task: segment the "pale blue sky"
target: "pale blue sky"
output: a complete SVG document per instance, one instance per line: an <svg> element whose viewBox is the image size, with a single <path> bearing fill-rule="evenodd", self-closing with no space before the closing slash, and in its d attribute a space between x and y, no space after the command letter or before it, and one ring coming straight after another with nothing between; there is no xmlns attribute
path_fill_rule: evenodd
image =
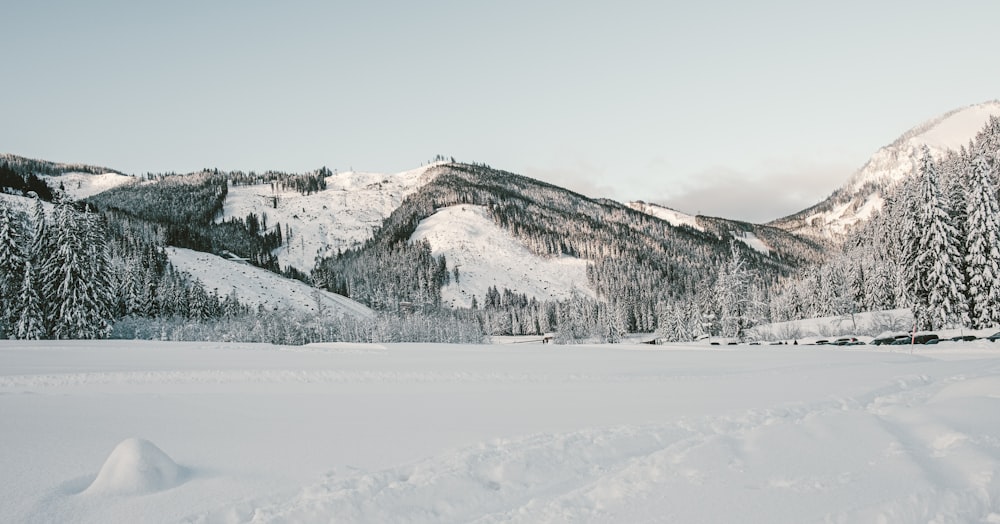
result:
<svg viewBox="0 0 1000 524"><path fill-rule="evenodd" d="M467 0L444 2L65 1L9 2L3 7L0 151L58 161L100 164L132 173L193 170L203 168L303 171L318 167L393 172L414 168L439 153L540 178L594 196L664 202L685 211L761 221L776 218L816 202L837 187L874 152L910 127L951 109L1000 97L1000 68L995 67L1000 1L816 2L775 0L715 2L487 2Z"/></svg>

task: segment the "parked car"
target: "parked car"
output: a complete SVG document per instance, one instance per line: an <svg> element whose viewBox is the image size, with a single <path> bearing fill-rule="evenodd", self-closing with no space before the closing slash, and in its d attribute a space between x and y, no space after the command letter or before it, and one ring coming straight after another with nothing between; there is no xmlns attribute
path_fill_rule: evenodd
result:
<svg viewBox="0 0 1000 524"><path fill-rule="evenodd" d="M962 335L960 336L956 336L951 338L950 340L955 341L961 341L965 342L977 340L979 338L978 337L971 335Z"/></svg>
<svg viewBox="0 0 1000 524"><path fill-rule="evenodd" d="M984 338L987 338L985 339L992 341L990 342L995 342L999 340L1000 340L1000 332L998 332Z"/></svg>
<svg viewBox="0 0 1000 524"><path fill-rule="evenodd" d="M864 343L859 341L856 337L845 337L841 338L838 338L830 344L840 346L859 345Z"/></svg>
<svg viewBox="0 0 1000 524"><path fill-rule="evenodd" d="M888 335L884 335L876 338L871 341L871 345L889 345L894 343L899 340L906 340L903 343L909 344L911 336L907 334L890 334Z"/></svg>
<svg viewBox="0 0 1000 524"><path fill-rule="evenodd" d="M913 337L913 344L937 344L939 340L938 334L918 334Z"/></svg>

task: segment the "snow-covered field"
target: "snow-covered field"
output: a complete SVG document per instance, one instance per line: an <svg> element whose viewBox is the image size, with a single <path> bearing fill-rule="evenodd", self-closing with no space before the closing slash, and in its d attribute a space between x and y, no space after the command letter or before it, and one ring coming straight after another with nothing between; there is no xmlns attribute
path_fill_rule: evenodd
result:
<svg viewBox="0 0 1000 524"><path fill-rule="evenodd" d="M560 346L326 345L299 347L122 341L0 342L0 522L795 522L1000 522L1000 345L982 341L895 352L873 347L856 349L747 347Z"/></svg>

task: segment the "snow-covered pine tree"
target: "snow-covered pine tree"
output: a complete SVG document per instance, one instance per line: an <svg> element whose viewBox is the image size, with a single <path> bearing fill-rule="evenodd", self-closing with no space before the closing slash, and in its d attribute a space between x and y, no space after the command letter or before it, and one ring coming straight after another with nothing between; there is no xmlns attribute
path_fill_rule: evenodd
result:
<svg viewBox="0 0 1000 524"><path fill-rule="evenodd" d="M949 324L968 322L967 304L965 300L965 287L957 231L951 223L952 218L947 200L941 194L936 166L927 147L925 145L919 168L919 179L920 195L918 221L921 227L921 234L916 236L911 266L917 291L916 295L917 303L915 315L923 328L936 329Z"/></svg>
<svg viewBox="0 0 1000 524"><path fill-rule="evenodd" d="M749 327L748 308L750 281L750 274L735 242L731 242L730 250L731 254L730 260L719 269L718 278L715 285L715 297L717 302L722 336L734 338L743 338L745 329Z"/></svg>
<svg viewBox="0 0 1000 524"><path fill-rule="evenodd" d="M15 338L23 340L38 340L46 338L47 334L43 314L42 304L38 292L38 285L35 276L33 267L30 260L25 262L22 282L15 311L15 321L12 333Z"/></svg>
<svg viewBox="0 0 1000 524"><path fill-rule="evenodd" d="M14 308L7 305L0 310L0 338L5 338L10 334L15 318L13 313L16 308L17 292L21 284L24 261L21 245L21 235L12 213L6 204L0 199L0 301L6 305L15 304Z"/></svg>
<svg viewBox="0 0 1000 524"><path fill-rule="evenodd" d="M980 150L973 159L972 174L968 190L967 201L966 270L968 277L969 312L971 327L981 328L997 325L1000 321L1000 205L997 198L997 184L992 162L988 160L987 153Z"/></svg>
<svg viewBox="0 0 1000 524"><path fill-rule="evenodd" d="M87 242L96 241L97 232L91 230L97 226L87 217L75 210L68 203L63 203L57 208L53 234L54 249L45 264L44 271L52 278L43 285L44 295L51 305L52 335L58 339L88 339L105 337L110 333L111 313L106 282L107 268L106 244L100 241L98 246L88 246Z"/></svg>

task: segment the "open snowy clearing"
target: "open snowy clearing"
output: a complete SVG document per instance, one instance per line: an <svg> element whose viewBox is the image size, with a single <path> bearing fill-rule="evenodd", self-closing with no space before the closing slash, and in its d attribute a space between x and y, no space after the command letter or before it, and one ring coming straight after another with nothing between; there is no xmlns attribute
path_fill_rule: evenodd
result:
<svg viewBox="0 0 1000 524"><path fill-rule="evenodd" d="M443 208L421 221L411 237L412 241L427 240L435 256L445 255L450 267L459 267L459 280L454 279L442 289L442 302L452 307L471 307L473 296L482 305L490 287L500 290L506 289L542 300L567 300L575 290L585 296L594 297L594 292L589 288L586 272L588 261L568 256L548 258L535 255L520 241L493 221L483 206L460 205Z"/></svg>
<svg viewBox="0 0 1000 524"><path fill-rule="evenodd" d="M321 309L336 315L348 314L357 317L371 317L374 313L370 308L346 297L310 286L306 284L245 263L225 259L213 254L176 247L166 247L166 252L171 263L177 270L189 273L201 282L209 292L215 291L223 298L235 289L241 303L253 308L262 307L266 310L284 310L312 314Z"/></svg>
<svg viewBox="0 0 1000 524"><path fill-rule="evenodd" d="M530 344L498 346L397 345L387 346L330 344L304 347L120 341L0 342L0 522L649 522L1000 522L1000 345L982 341L908 350L750 347L554 346Z"/></svg>
<svg viewBox="0 0 1000 524"><path fill-rule="evenodd" d="M437 176L436 163L393 175L353 172L338 173L326 179L327 189L306 196L292 189L280 190L268 184L230 186L224 206L223 219L244 218L249 214L266 215L269 228L280 223L284 232L289 229L292 236L285 235L285 244L275 252L282 266L290 265L304 272L310 271L315 265L316 256L332 256L336 251L354 247L370 238L377 227L401 204L405 197L418 190Z"/></svg>

